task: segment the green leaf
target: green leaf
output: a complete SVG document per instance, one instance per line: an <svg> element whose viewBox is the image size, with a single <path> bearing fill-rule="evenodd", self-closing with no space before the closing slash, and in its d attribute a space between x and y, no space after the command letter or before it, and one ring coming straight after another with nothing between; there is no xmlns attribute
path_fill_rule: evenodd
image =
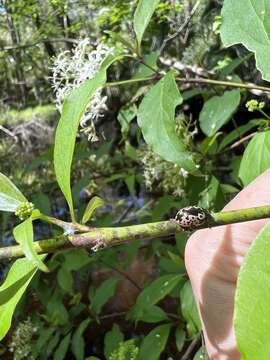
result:
<svg viewBox="0 0 270 360"><path fill-rule="evenodd" d="M19 190L4 174L0 173L0 211L4 211L15 212L18 206L23 202L27 202L27 200L24 196Z"/></svg>
<svg viewBox="0 0 270 360"><path fill-rule="evenodd" d="M181 352L185 344L186 336L185 332L182 326L180 325L178 326L177 327L175 333L175 340L176 346L178 351Z"/></svg>
<svg viewBox="0 0 270 360"><path fill-rule="evenodd" d="M175 199L173 196L169 195L164 195L157 200L156 200L154 208L152 210L152 222L159 221L163 219L164 217L164 215L169 214L169 212L174 206L175 208Z"/></svg>
<svg viewBox="0 0 270 360"><path fill-rule="evenodd" d="M247 132L256 126L258 126L261 120L259 119L254 120L256 119L249 121L248 124L247 124L240 126L239 127L228 134L224 136L219 146L218 150L220 151L226 147L233 142L240 138Z"/></svg>
<svg viewBox="0 0 270 360"><path fill-rule="evenodd" d="M126 156L134 161L138 162L140 161L139 150L131 145L130 144L130 143L126 141L125 144L125 156Z"/></svg>
<svg viewBox="0 0 270 360"><path fill-rule="evenodd" d="M238 193L239 191L240 190L236 187L232 185L228 184L220 184L220 186L222 190L223 193L225 194L229 194Z"/></svg>
<svg viewBox="0 0 270 360"><path fill-rule="evenodd" d="M98 196L94 196L89 202L85 210L82 220L82 224L84 224L88 222L92 216L92 215L97 208L100 207L104 205L104 201L99 197Z"/></svg>
<svg viewBox="0 0 270 360"><path fill-rule="evenodd" d="M192 156L187 150L185 145L177 135L175 129L175 110L176 106L182 103L182 98L177 87L175 82L174 73L171 71L164 76L158 83L153 86L141 102L138 112L138 123L142 131L146 143L151 146L154 151L166 160L178 164L186 170L192 172L196 172L196 167Z"/></svg>
<svg viewBox="0 0 270 360"><path fill-rule="evenodd" d="M100 69L92 79L86 81L73 91L72 92L65 101L63 107L61 116L56 131L54 153L54 164L57 181L68 203L72 219L74 221L74 213L72 197L70 185L70 177L71 167L75 144L76 136L80 120L83 115L88 104L97 89L103 86L106 81L106 70L112 63L122 57L109 55L104 61Z"/></svg>
<svg viewBox="0 0 270 360"><path fill-rule="evenodd" d="M104 353L107 360L109 359L109 357L114 350L118 348L119 344L124 340L124 336L119 327L117 324L114 324L111 331L107 332L104 339Z"/></svg>
<svg viewBox="0 0 270 360"><path fill-rule="evenodd" d="M218 180L215 176L209 176L207 181L205 183L205 189L200 193L200 197L199 206L209 209L209 208L216 211L220 210L225 204L225 200L224 196L222 192L222 189Z"/></svg>
<svg viewBox="0 0 270 360"><path fill-rule="evenodd" d="M263 79L270 81L270 66L268 60L270 56L270 38L269 40L270 25L269 21L270 15L270 6L269 1L257 0L224 0L223 8L221 13L222 17L222 24L220 33L222 41L225 46L229 46L240 43L244 45L249 50L255 53L256 63L257 67L262 74Z"/></svg>
<svg viewBox="0 0 270 360"><path fill-rule="evenodd" d="M129 194L134 197L135 195L135 174L129 174L131 175L127 175L124 180L126 185L127 185L128 191L129 189Z"/></svg>
<svg viewBox="0 0 270 360"><path fill-rule="evenodd" d="M68 293L73 293L73 278L71 273L68 268L64 265L62 265L58 271L57 274L57 281L59 285L62 289Z"/></svg>
<svg viewBox="0 0 270 360"><path fill-rule="evenodd" d="M169 251L168 250L168 254L172 261L178 266L179 266L180 269L183 269L184 267L184 261L180 256L173 253Z"/></svg>
<svg viewBox="0 0 270 360"><path fill-rule="evenodd" d="M41 192L39 192L32 198L32 202L34 203L36 209L38 209L44 214L45 214L49 215L51 212L51 205L49 197L45 194Z"/></svg>
<svg viewBox="0 0 270 360"><path fill-rule="evenodd" d="M182 96L183 100L184 101L188 100L194 97L199 95L204 96L202 95L207 95L208 93L207 91L202 89L203 88L194 88L190 90L185 90L182 92Z"/></svg>
<svg viewBox="0 0 270 360"><path fill-rule="evenodd" d="M218 132L213 135L209 137L206 137L202 142L200 148L201 146L201 152L204 157L209 151L211 154L211 150L213 153L213 147L215 153L217 146L217 139L222 133L223 132Z"/></svg>
<svg viewBox="0 0 270 360"><path fill-rule="evenodd" d="M172 274L174 275L165 275L161 276L155 280L140 293L133 308L131 309L130 314L131 317L137 319L141 319L146 311L166 296L170 293L181 280L183 276L176 274L178 275Z"/></svg>
<svg viewBox="0 0 270 360"><path fill-rule="evenodd" d="M60 291L58 289L52 294L51 294L50 298L47 304L46 305L46 313L45 317L49 323L54 323L56 327L58 325L63 325L61 326L67 325L67 324L69 320L69 314L67 310L62 301L63 301L63 297Z"/></svg>
<svg viewBox="0 0 270 360"><path fill-rule="evenodd" d="M196 353L193 359L194 360L209 360L209 359L206 348L205 347L201 347Z"/></svg>
<svg viewBox="0 0 270 360"><path fill-rule="evenodd" d="M84 266L94 261L96 261L87 253L86 249L70 249L72 250L67 250L64 252L62 252L60 256L65 258L64 263L65 264L65 268L69 270L70 271L77 271L83 267Z"/></svg>
<svg viewBox="0 0 270 360"><path fill-rule="evenodd" d="M160 355L165 348L170 331L171 327L171 324L165 324L157 327L152 330L144 339L140 348L139 354L137 360L156 360L160 359Z"/></svg>
<svg viewBox="0 0 270 360"><path fill-rule="evenodd" d="M64 360L69 346L71 335L71 333L68 333L60 343L54 354L53 360Z"/></svg>
<svg viewBox="0 0 270 360"><path fill-rule="evenodd" d="M159 261L158 262L158 267L162 270L167 273L174 274L184 274L186 273L186 269L184 265L184 261L182 265L178 264L177 264L171 259L167 257L163 256L161 256ZM181 282L182 283L183 281L183 277Z"/></svg>
<svg viewBox="0 0 270 360"><path fill-rule="evenodd" d="M31 353L32 354L34 359L38 358L38 357L43 351L46 353L48 351L44 351L45 346L46 348L47 346L47 344L54 335L55 333L55 327L45 328L42 325L38 330L38 339L32 344Z"/></svg>
<svg viewBox="0 0 270 360"><path fill-rule="evenodd" d="M136 72L132 78L133 79L143 78L146 77L150 76L154 74L154 71L151 69L152 67L155 71L156 70L158 69L157 65L157 61L159 57L160 53L159 49L146 55L143 55L143 59L146 64L149 65L151 68L147 66L143 64L140 64Z"/></svg>
<svg viewBox="0 0 270 360"><path fill-rule="evenodd" d="M181 307L181 309L183 316L187 323L187 330L189 337L193 337L197 335L201 329L201 325L198 311L197 307L192 290L191 285L189 281L188 280L180 291Z"/></svg>
<svg viewBox="0 0 270 360"><path fill-rule="evenodd" d="M48 343L46 343L46 353L48 359L52 354L58 343L60 338L60 333L55 333L53 337L50 339Z"/></svg>
<svg viewBox="0 0 270 360"><path fill-rule="evenodd" d="M139 49L140 47L143 36L144 33L148 25L157 5L159 1L160 0L139 0L139 2L135 11L134 16L134 30L136 34L138 45Z"/></svg>
<svg viewBox="0 0 270 360"><path fill-rule="evenodd" d="M32 262L25 258L19 259L14 262L9 271L6 279L0 288L0 329L0 341L4 338L8 331L11 325L12 316L15 310L16 306L26 289L34 275L38 269ZM39 256L40 262L44 259L46 255Z"/></svg>
<svg viewBox="0 0 270 360"><path fill-rule="evenodd" d="M270 294L269 290L270 286L270 264L269 260L270 246L270 224L268 223L261 231L251 245L245 258L238 277L235 301L235 314L234 321L235 331L238 347L242 355L242 360L257 359L270 359L270 345L269 341L270 323Z"/></svg>
<svg viewBox="0 0 270 360"><path fill-rule="evenodd" d="M33 241L33 227L32 220L33 219L29 218L28 219L24 221L18 225L13 229L13 234L15 239L17 243L21 245L23 251L27 259L32 262L34 266L36 266L41 270L45 272L49 271L46 265L41 261L34 248Z"/></svg>
<svg viewBox="0 0 270 360"><path fill-rule="evenodd" d="M132 120L136 117L137 113L137 108L135 104L130 105L132 106L125 106L121 108L117 118L121 126L121 131L123 136L127 135L127 134L129 130L129 125Z"/></svg>
<svg viewBox="0 0 270 360"><path fill-rule="evenodd" d="M115 293L116 288L118 280L117 278L113 277L112 278L105 280L96 290L91 300L91 308L95 314L99 314L103 306Z"/></svg>
<svg viewBox="0 0 270 360"><path fill-rule="evenodd" d="M83 334L86 329L89 325L91 320L90 319L86 319L82 321L74 333L72 337L72 343L71 345L72 351L76 359L77 360L83 360L84 358L84 352L85 342L83 336Z"/></svg>
<svg viewBox="0 0 270 360"><path fill-rule="evenodd" d="M244 58L238 57L236 58L231 60L230 63L220 70L220 76L224 77L225 78L229 75L240 65L244 62L250 59L253 55L254 54L250 53L243 57Z"/></svg>
<svg viewBox="0 0 270 360"><path fill-rule="evenodd" d="M227 91L221 96L215 96L205 102L202 110L199 117L200 126L202 130L207 136L211 136L215 134L220 128L228 122L240 103L240 89L234 89L236 90Z"/></svg>
<svg viewBox="0 0 270 360"><path fill-rule="evenodd" d="M239 172L239 177L242 181L245 186L248 184L270 167L270 130L257 133L248 144L246 148L243 156L241 162Z"/></svg>
<svg viewBox="0 0 270 360"><path fill-rule="evenodd" d="M145 309L141 318L136 318L136 321L142 321L148 323L155 323L160 322L165 320L169 320L167 315L163 309L155 305L154 305Z"/></svg>

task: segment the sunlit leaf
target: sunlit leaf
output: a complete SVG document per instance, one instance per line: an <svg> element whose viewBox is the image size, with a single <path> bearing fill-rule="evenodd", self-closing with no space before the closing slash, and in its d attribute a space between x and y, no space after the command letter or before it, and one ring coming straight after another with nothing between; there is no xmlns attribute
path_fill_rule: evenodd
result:
<svg viewBox="0 0 270 360"><path fill-rule="evenodd" d="M247 255L241 268L238 279L235 300L235 314L234 321L235 331L238 347L242 355L242 360L257 359L270 359L270 345L269 341L270 323L270 309L269 305L270 301L270 264L269 260L270 248L270 224L268 223L261 231L252 243Z"/></svg>
<svg viewBox="0 0 270 360"><path fill-rule="evenodd" d="M242 181L245 186L247 185L266 170L270 167L270 130L266 130L268 131L259 132L252 138L245 150L241 162L239 172L239 177Z"/></svg>
<svg viewBox="0 0 270 360"><path fill-rule="evenodd" d="M100 69L92 79L87 80L72 92L65 101L63 107L61 116L56 131L54 153L54 164L57 181L68 203L72 218L74 221L74 213L70 182L71 167L74 150L77 131L81 119L89 102L97 89L103 86L106 81L106 70L112 63L122 57L109 55L105 60Z"/></svg>
<svg viewBox="0 0 270 360"><path fill-rule="evenodd" d="M224 125L228 122L240 103L240 93L239 89L234 89L236 90L227 91L221 96L215 96L205 102L202 110L199 117L200 126L203 132L208 136L212 136Z"/></svg>
<svg viewBox="0 0 270 360"><path fill-rule="evenodd" d="M82 220L82 224L84 224L90 220L92 216L92 215L97 208L100 207L104 205L104 201L99 197L98 196L94 196L89 202L85 210Z"/></svg>
<svg viewBox="0 0 270 360"><path fill-rule="evenodd" d="M269 1L257 0L224 0L223 8L221 13L222 17L221 36L222 41L225 46L230 46L236 44L241 43L249 50L256 54L255 55L257 68L261 71L262 77L266 80L270 80L270 65L268 60L270 56L270 40L269 36L270 26L269 20L270 16L270 5Z"/></svg>
<svg viewBox="0 0 270 360"><path fill-rule="evenodd" d="M38 269L32 262L25 258L19 259L14 262L9 271L6 279L0 288L0 340L2 340L7 333L10 327L13 314L17 304L22 296L34 275ZM39 255L39 260L42 261L46 255Z"/></svg>
<svg viewBox="0 0 270 360"><path fill-rule="evenodd" d="M32 262L34 266L36 266L41 270L47 272L49 271L46 265L41 261L34 248L33 241L33 229L32 220L33 219L29 218L28 219L24 221L18 225L14 228L13 233L15 239L17 243L21 245L23 251L27 259Z"/></svg>
<svg viewBox="0 0 270 360"><path fill-rule="evenodd" d="M157 5L159 1L160 0L139 0L136 10L134 14L134 28L136 35L139 48L143 37L143 35L148 25Z"/></svg>
<svg viewBox="0 0 270 360"><path fill-rule="evenodd" d="M27 200L24 196L19 190L4 174L0 173L0 210L3 211L15 212L17 208L22 202L26 202Z"/></svg>
<svg viewBox="0 0 270 360"><path fill-rule="evenodd" d="M176 85L173 71L169 72L156 84L155 84L145 96L140 105L138 112L138 123L142 131L146 143L158 154L166 160L178 164L186 170L192 172L196 172L196 167L192 156L188 151L183 141L177 136L175 129L175 110L176 106L182 103L182 98Z"/></svg>

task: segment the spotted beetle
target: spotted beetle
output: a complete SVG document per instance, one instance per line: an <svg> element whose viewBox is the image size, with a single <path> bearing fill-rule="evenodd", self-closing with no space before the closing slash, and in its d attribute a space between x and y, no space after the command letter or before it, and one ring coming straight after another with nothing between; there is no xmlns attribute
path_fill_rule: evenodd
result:
<svg viewBox="0 0 270 360"><path fill-rule="evenodd" d="M189 231L194 229L202 225L206 222L207 215L206 210L200 207L196 206L190 206L181 209L178 211L175 217L175 221L185 230Z"/></svg>

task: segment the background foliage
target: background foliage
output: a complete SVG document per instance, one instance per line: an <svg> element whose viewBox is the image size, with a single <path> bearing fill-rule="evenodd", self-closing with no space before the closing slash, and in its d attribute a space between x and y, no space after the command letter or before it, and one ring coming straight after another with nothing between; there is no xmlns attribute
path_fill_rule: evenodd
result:
<svg viewBox="0 0 270 360"><path fill-rule="evenodd" d="M172 217L177 209L189 204L197 204L211 210L220 210L231 197L270 166L270 142L267 92L195 83L189 80L199 78L238 83L262 83L270 77L265 50L269 51L269 39L265 38L267 9L256 18L257 43L247 36L251 25L246 20L253 10L242 1L223 1L215 0L164 0L149 2L109 0L76 1L56 0L37 1L1 0L0 5L0 154L1 172L6 174L42 213L69 220L68 208L58 187L56 177L71 209L81 219L89 200L97 195L104 201L91 218L92 226L111 226L153 222ZM136 242L92 254L84 250L69 250L46 257L49 273L37 273L25 266L23 258L17 263L24 287L33 279L17 308L10 330L1 343L0 351L3 358L73 359L207 359L200 333L201 325L184 263L184 248L187 234L180 234L170 238ZM58 115L54 106L55 99L51 84L53 60L60 52L71 50L85 37L89 38L93 48L100 44L136 53L133 58L121 58L106 71L110 63L105 64L94 81L88 80L73 93L74 97L64 105L56 136L56 147L52 150ZM91 93L106 82L132 80L123 86L108 86L102 91L107 97L107 109L95 123L99 141L91 143L83 132L76 133L82 112L78 105L86 107ZM1 246L10 245L14 241L11 228L20 222L5 211L1 216ZM57 228L37 221L34 225L35 240L61 234ZM240 348L244 351L254 351L250 339L242 340L252 348L246 350L241 339L241 312L237 321ZM10 314L1 308L0 324L5 313L8 323L17 302L15 293ZM239 301L244 310L250 307L249 300L239 292ZM9 268L8 262L1 262L3 280ZM69 172L75 143L70 192L69 187ZM150 83L137 81L148 76L154 77ZM40 268L44 267L43 258L34 258ZM1 296L9 285L6 281L0 288ZM243 27L239 28L233 21L232 12ZM259 244L252 251L265 251ZM77 121L66 123L68 116ZM254 57L247 49L256 54L257 70ZM27 250L32 257L30 240ZM240 283L248 282L243 274ZM53 152L55 164L56 178L53 169ZM223 45L235 45L227 49ZM12 272L7 279L12 281Z"/></svg>

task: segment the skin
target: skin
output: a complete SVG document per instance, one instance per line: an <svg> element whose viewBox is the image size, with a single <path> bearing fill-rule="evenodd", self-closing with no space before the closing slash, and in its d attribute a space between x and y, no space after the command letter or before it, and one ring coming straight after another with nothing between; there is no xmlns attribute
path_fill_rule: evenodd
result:
<svg viewBox="0 0 270 360"><path fill-rule="evenodd" d="M185 256L186 267L190 278L202 321L206 347L211 360L240 360L241 357L237 349L233 326L234 299L237 277L245 256L252 242L256 237L258 233L269 220L265 219L242 223L229 225L196 231L189 239L186 247ZM270 169L269 169L240 192L223 210L229 210L266 205L270 205Z"/></svg>

